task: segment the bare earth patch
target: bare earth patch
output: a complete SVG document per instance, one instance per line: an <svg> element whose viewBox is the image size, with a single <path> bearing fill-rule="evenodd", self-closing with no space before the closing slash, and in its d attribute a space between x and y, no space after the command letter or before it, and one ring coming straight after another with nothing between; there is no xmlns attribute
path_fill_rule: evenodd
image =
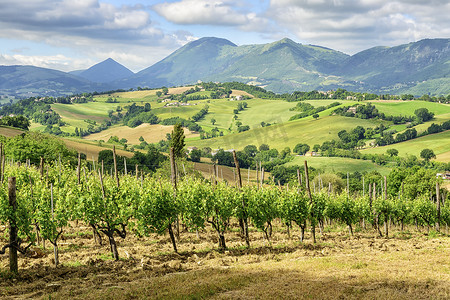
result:
<svg viewBox="0 0 450 300"><path fill-rule="evenodd" d="M63 139L64 142L68 148L73 149L74 149L79 152L82 153L86 154L87 160L91 160L93 157L96 161L98 157L98 153L103 150L109 149L113 149L111 148L107 148L96 145L81 142L65 138L67 139ZM116 149L116 153L121 156L132 157L134 153L118 149Z"/></svg>
<svg viewBox="0 0 450 300"><path fill-rule="evenodd" d="M125 126L112 127L101 132L89 135L83 138L89 140L103 140L106 142L112 136L116 136L120 139L124 138L127 139L129 144L140 144L139 137L142 136L147 143L155 143L160 141L166 139L166 134L171 133L173 129L173 126L167 126L156 124L152 125L145 123L133 128ZM188 129L184 128L185 137L187 138L191 137L198 136L198 134L190 132Z"/></svg>
<svg viewBox="0 0 450 300"><path fill-rule="evenodd" d="M290 240L281 224L277 221L270 246L262 237L263 233L251 230L251 248L247 249L234 224L233 230L226 235L228 250L221 252L217 250L217 238L210 229L201 231L198 236L194 233L182 232L178 244L180 254L173 253L168 235L139 238L131 234L124 240L119 240L119 253L122 259L117 262L111 260L107 241L101 246L95 244L89 227L74 224L66 230L60 245L62 266L55 268L52 261L54 252L48 243L45 251L42 246L34 248L33 256L19 258L20 277L12 278L7 276L8 255L0 255L0 299L103 299L194 298L233 299L405 299L450 299L450 240L448 235L444 234L392 230L392 238L378 238L373 230L359 231L352 238L345 233L345 228L331 227L318 237L318 244L312 244L309 238L302 244L299 240L299 232L293 231ZM7 242L0 239L1 244Z"/></svg>

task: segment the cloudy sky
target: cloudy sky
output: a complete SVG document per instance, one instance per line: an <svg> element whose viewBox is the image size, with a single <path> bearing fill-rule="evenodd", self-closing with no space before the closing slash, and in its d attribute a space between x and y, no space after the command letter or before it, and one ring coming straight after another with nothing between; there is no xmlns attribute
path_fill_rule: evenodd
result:
<svg viewBox="0 0 450 300"><path fill-rule="evenodd" d="M0 0L0 65L24 64L53 68L65 71L83 69L110 57L134 71L139 71L162 59L186 43L201 37L210 36L225 38L239 45L271 42L287 37L297 42L324 46L350 54L375 46L392 46L415 41L425 38L450 38L450 0L444 0L235 0L174 0L170 1L130 0Z"/></svg>

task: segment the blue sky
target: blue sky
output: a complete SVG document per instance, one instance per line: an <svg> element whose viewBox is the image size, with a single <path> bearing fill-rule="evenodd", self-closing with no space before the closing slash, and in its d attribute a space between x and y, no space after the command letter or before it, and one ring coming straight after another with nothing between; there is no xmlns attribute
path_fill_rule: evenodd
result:
<svg viewBox="0 0 450 300"><path fill-rule="evenodd" d="M165 1L127 0L0 0L0 65L22 64L53 68L65 71L83 69L110 57L134 71L139 71L162 59L190 41L207 36L226 38L237 45L269 43L288 37L299 43L320 45L351 54L375 46L392 46L420 40L426 38L450 38L450 0L397 0L393 1L377 0L179 0Z"/></svg>

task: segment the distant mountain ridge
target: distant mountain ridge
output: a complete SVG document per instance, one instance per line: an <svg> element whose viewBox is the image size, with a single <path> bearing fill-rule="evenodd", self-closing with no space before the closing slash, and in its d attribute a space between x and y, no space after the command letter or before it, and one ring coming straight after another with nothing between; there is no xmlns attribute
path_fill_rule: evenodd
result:
<svg viewBox="0 0 450 300"><path fill-rule="evenodd" d="M131 76L135 74L130 70L113 59L109 58L105 60L76 75L93 82L100 83L106 83L126 78Z"/></svg>
<svg viewBox="0 0 450 300"><path fill-rule="evenodd" d="M0 95L11 95L19 97L42 96L52 96L69 95L82 92L90 92L104 90L108 90L108 86L103 84L94 83L90 81L80 77L64 72L50 69L31 66L25 66L17 65L15 66L0 66Z"/></svg>
<svg viewBox="0 0 450 300"><path fill-rule="evenodd" d="M189 43L180 48L162 60L135 74L125 67L110 58L85 70L79 70L67 73L34 67L26 66L28 74L21 72L12 73L4 67L0 67L0 94L19 92L32 93L65 94L73 91L78 92L101 91L142 87L156 88L164 86L175 86L193 84L199 81L215 81L219 82L236 81L257 85L278 93L296 91L327 90L341 88L353 91L396 94L409 93L416 95L430 94L435 95L450 94L450 39L425 39L420 41L393 47L376 47L365 50L351 56L335 50L319 46L300 44L286 38L272 43L264 44L239 46L225 39L213 37L205 37Z"/></svg>
<svg viewBox="0 0 450 300"><path fill-rule="evenodd" d="M122 88L129 88L134 86L153 87L192 84L198 81L216 81L220 82L233 81L255 84L279 93L296 91L323 90L342 88L354 91L397 94L402 93L412 93L419 96L425 93L436 94L450 94L450 39L427 39L394 47L374 47L351 56L335 50L319 46L300 44L286 38L270 44L237 46L229 41L212 37L206 37L185 45L161 61L125 79L112 83Z"/></svg>

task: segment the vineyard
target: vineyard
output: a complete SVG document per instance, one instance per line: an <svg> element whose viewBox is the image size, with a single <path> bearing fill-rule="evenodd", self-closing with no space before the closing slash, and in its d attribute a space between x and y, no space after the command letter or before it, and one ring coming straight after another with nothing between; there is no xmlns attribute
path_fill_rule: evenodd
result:
<svg viewBox="0 0 450 300"><path fill-rule="evenodd" d="M11 263L11 258L17 251L22 254L19 258L27 260L50 244L52 251L51 265L63 268L69 264L60 258L60 248L76 228L84 227L84 235L90 236L95 245L102 245L106 239L111 254L104 253L102 257L110 257L119 264L125 258L130 259L129 249L123 252L119 245L129 239L150 243L170 242L172 250L164 255L168 257L184 257L209 253L212 249L186 249L183 241L208 238L217 253L246 251L251 254L266 250L280 252L294 250L278 245L279 239L295 241L295 248L309 247L313 250L322 249L324 234L333 231L340 236L353 237L357 232L385 239L392 238L392 227L398 232L408 232L411 227L418 231L447 233L450 222L450 203L436 182L436 190L430 191L430 195L409 199L400 193L395 198L386 194L386 182L366 182L361 192L352 196L347 192L335 194L332 185L324 186L320 183L312 193L309 183L308 168L306 162L304 173L299 170L298 185L255 184L243 187L239 175L234 182L219 181L214 175L208 180L183 173L183 166L172 163L172 178L157 177L134 170L125 174L106 172L101 164L78 163L77 168L57 161L45 167L42 161L39 167L10 161L3 164L1 171L0 208L0 249L1 267L5 267L7 248L10 253L10 270L20 276L17 260ZM84 242L79 245L72 244L72 250L86 247ZM182 267L170 264L169 270L176 271ZM0 296L9 296L5 289ZM232 247L228 247L228 241L233 241ZM96 261L95 255L89 261ZM8 273L2 269L3 276Z"/></svg>

